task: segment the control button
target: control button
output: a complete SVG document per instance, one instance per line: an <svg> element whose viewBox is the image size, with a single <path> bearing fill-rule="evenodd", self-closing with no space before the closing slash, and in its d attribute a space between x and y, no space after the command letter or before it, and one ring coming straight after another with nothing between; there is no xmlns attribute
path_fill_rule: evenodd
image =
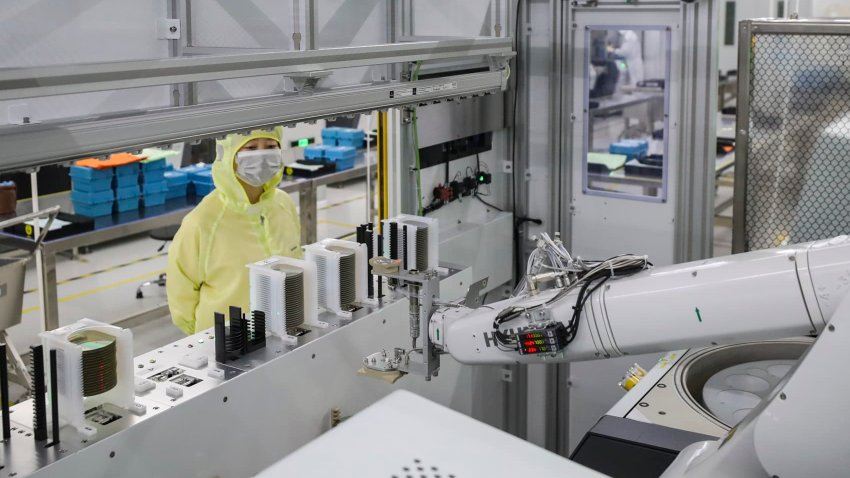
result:
<svg viewBox="0 0 850 478"><path fill-rule="evenodd" d="M196 353L187 353L179 360L178 364L191 368L196 369L200 369L208 365L208 356Z"/></svg>
<svg viewBox="0 0 850 478"><path fill-rule="evenodd" d="M213 368L208 371L207 375L212 378L214 379L223 380L225 379L225 373L223 369L215 368Z"/></svg>
<svg viewBox="0 0 850 478"><path fill-rule="evenodd" d="M156 384L154 381L147 379L143 377L136 376L134 379L134 389L136 394L142 394L147 392L155 388Z"/></svg>
<svg viewBox="0 0 850 478"><path fill-rule="evenodd" d="M146 405L136 402L132 405L131 404L129 411L138 416L141 416L145 414L147 410Z"/></svg>
<svg viewBox="0 0 850 478"><path fill-rule="evenodd" d="M179 398L183 396L183 388L176 385L171 384L166 387L166 395L171 398Z"/></svg>

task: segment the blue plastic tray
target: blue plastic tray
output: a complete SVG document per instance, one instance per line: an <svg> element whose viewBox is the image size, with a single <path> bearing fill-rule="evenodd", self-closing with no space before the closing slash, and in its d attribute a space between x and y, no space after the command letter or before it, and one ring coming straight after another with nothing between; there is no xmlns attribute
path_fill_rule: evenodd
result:
<svg viewBox="0 0 850 478"><path fill-rule="evenodd" d="M321 135L323 144L327 146L336 146L337 144L339 130L342 128L336 127L330 127L322 130Z"/></svg>
<svg viewBox="0 0 850 478"><path fill-rule="evenodd" d="M189 179L188 174L184 172L180 171L166 171L163 176L169 188L175 186L184 185L188 183Z"/></svg>
<svg viewBox="0 0 850 478"><path fill-rule="evenodd" d="M330 160L334 163L336 171L341 171L353 168L355 163L355 158L351 157L352 158Z"/></svg>
<svg viewBox="0 0 850 478"><path fill-rule="evenodd" d="M137 198L142 194L139 187L136 183L136 185L125 187L120 187L116 189L116 199L121 200Z"/></svg>
<svg viewBox="0 0 850 478"><path fill-rule="evenodd" d="M184 184L172 187L170 185L168 190L165 194L167 200L170 199L182 198L188 196L188 189L189 183L184 183Z"/></svg>
<svg viewBox="0 0 850 478"><path fill-rule="evenodd" d="M111 178L113 175L113 169L97 169L86 167L71 165L69 174L73 179L92 180Z"/></svg>
<svg viewBox="0 0 850 478"><path fill-rule="evenodd" d="M205 170L189 174L190 181L194 183L214 184L214 181L211 170Z"/></svg>
<svg viewBox="0 0 850 478"><path fill-rule="evenodd" d="M139 179L138 175L119 175L115 177L116 189L126 188L136 186L138 186Z"/></svg>
<svg viewBox="0 0 850 478"><path fill-rule="evenodd" d="M144 207L157 206L162 205L166 202L167 192L164 191L160 193L143 194L142 198L142 202Z"/></svg>
<svg viewBox="0 0 850 478"><path fill-rule="evenodd" d="M89 192L106 191L111 190L112 186L112 175L108 177L97 179L90 179L76 178L72 176L72 189L75 189L79 191Z"/></svg>
<svg viewBox="0 0 850 478"><path fill-rule="evenodd" d="M364 147L365 132L362 130L351 128L340 128L337 132L337 145L342 146L349 146L358 149Z"/></svg>
<svg viewBox="0 0 850 478"><path fill-rule="evenodd" d="M85 204L92 205L107 202L112 202L115 198L115 192L111 189L103 191L83 191L72 189L71 194L71 200L76 204Z"/></svg>
<svg viewBox="0 0 850 478"><path fill-rule="evenodd" d="M156 170L152 170L143 172L141 177L143 183L148 183L163 182L164 178L165 170L163 169Z"/></svg>
<svg viewBox="0 0 850 478"><path fill-rule="evenodd" d="M178 171L183 172L187 174L190 181L194 181L200 174L203 177L211 177L211 165L202 163L178 169Z"/></svg>
<svg viewBox="0 0 850 478"><path fill-rule="evenodd" d="M114 168L116 176L131 175L138 175L140 170L139 163L135 162L136 163L125 164L127 165L118 166Z"/></svg>
<svg viewBox="0 0 850 478"><path fill-rule="evenodd" d="M633 159L642 157L647 154L649 147L647 140L623 140L613 143L609 147L609 153L626 155L630 160Z"/></svg>
<svg viewBox="0 0 850 478"><path fill-rule="evenodd" d="M165 193L168 189L168 187L165 181L161 181L157 182L149 182L143 183L141 189L142 195L155 194Z"/></svg>
<svg viewBox="0 0 850 478"><path fill-rule="evenodd" d="M118 212L124 212L139 209L139 196L125 199L120 199L116 201L117 207Z"/></svg>
<svg viewBox="0 0 850 478"><path fill-rule="evenodd" d="M328 146L324 144L322 145L312 145L304 148L304 159L318 159L325 158L327 150L333 146Z"/></svg>
<svg viewBox="0 0 850 478"><path fill-rule="evenodd" d="M90 217L97 217L111 215L113 208L114 201L111 201L94 204L78 203L72 201L75 214Z"/></svg>
<svg viewBox="0 0 850 478"><path fill-rule="evenodd" d="M214 184L202 183L198 182L194 182L194 192L195 196L199 197L203 197L207 195L215 189Z"/></svg>
<svg viewBox="0 0 850 478"><path fill-rule="evenodd" d="M153 171L166 170L166 162L164 158L160 158L158 159L142 161L140 163L142 173L147 173Z"/></svg>
<svg viewBox="0 0 850 478"><path fill-rule="evenodd" d="M335 160L355 158L357 153L355 148L350 146L340 146L336 147L328 148L326 152L326 156L328 159Z"/></svg>

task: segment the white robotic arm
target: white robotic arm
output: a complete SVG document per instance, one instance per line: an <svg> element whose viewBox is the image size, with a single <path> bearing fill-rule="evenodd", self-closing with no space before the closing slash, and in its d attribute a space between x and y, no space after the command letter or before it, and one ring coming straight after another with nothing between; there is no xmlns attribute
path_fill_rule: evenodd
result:
<svg viewBox="0 0 850 478"><path fill-rule="evenodd" d="M850 466L850 399L850 388L840 368L850 360L850 239L844 235L833 239L641 271L630 276L606 281L583 301L577 287L565 294L561 287L535 294L530 293L476 309L444 308L432 314L429 331L431 342L464 364L564 362L752 340L821 334L815 343L767 399L721 440L696 443L682 451L663 476L695 478L725 476L766 477L809 476L845 476ZM520 354L523 328L555 330L559 324L578 326L573 340L565 345L555 340L554 352ZM495 326L508 310L514 318ZM580 311L578 324L571 324L576 305ZM551 345L544 336L543 348Z"/></svg>
<svg viewBox="0 0 850 478"><path fill-rule="evenodd" d="M527 329L540 329L542 324L569 323L581 288L577 287L565 294L561 288L526 294L472 310L460 307L442 308L432 315L429 330L431 341L458 361L468 364L563 362L655 352L698 346L815 334L821 331L850 287L850 240L843 236L834 239L645 270L626 277L609 280L589 295L581 311L574 341L554 352L520 354L517 343L504 344L498 337L517 337L517 333ZM522 311L515 318L500 324L498 335L493 321L508 309Z"/></svg>

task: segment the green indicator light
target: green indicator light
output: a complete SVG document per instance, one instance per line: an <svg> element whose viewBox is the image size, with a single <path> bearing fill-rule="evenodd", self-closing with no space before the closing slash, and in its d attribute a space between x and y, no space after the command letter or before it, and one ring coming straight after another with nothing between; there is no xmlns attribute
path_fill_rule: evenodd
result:
<svg viewBox="0 0 850 478"><path fill-rule="evenodd" d="M298 147L305 147L309 145L310 143L309 139L307 138L303 138L298 140Z"/></svg>

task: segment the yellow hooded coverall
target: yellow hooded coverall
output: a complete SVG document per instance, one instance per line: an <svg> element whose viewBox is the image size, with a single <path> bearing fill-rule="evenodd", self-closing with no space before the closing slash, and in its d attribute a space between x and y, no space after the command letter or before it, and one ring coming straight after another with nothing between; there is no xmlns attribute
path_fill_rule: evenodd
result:
<svg viewBox="0 0 850 478"><path fill-rule="evenodd" d="M274 255L301 258L299 217L294 204L288 194L275 188L282 178L282 170L263 186L264 190L258 202L252 205L235 175L234 164L236 153L249 141L259 138L281 139L282 127L271 131L256 130L247 135L232 134L217 142L217 156L212 168L213 177L216 189L202 200L200 204L185 217L169 249L166 287L169 307L173 323L188 335L214 326L214 312L227 313L229 306L239 306L246 314L249 306L249 275L246 265Z"/></svg>

